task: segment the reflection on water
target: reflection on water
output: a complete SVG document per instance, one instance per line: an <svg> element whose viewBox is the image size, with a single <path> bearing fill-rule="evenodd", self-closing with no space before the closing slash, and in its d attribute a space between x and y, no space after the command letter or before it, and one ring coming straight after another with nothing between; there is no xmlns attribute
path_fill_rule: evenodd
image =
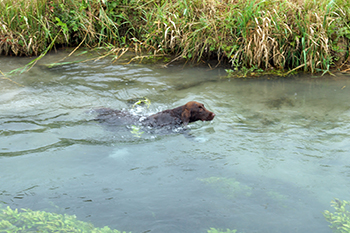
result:
<svg viewBox="0 0 350 233"><path fill-rule="evenodd" d="M348 199L350 169L348 161L350 128L349 82L348 77L314 79L305 77L293 79L271 80L237 80L220 78L226 73L219 69L171 67L161 68L136 64L131 65L113 64L106 60L94 62L81 63L48 69L41 65L24 74L12 78L26 87L20 87L4 79L0 79L0 203L16 208L25 208L77 215L80 220L90 221L100 228L105 225L121 230L136 232L205 232L212 227L224 229L236 229L240 232L331 232L321 213L326 209L331 209L330 202L333 198ZM188 135L177 133L163 135L156 132L146 132L137 137L126 127L113 128L94 121L93 109L101 107L131 110L133 99L149 98L153 104L148 108L144 106L134 110L146 115L182 105L191 100L202 102L217 115L212 122L197 122L190 125ZM1 58L0 64L7 64L9 70L23 61L12 58ZM62 54L48 56L48 62L57 60Z"/></svg>

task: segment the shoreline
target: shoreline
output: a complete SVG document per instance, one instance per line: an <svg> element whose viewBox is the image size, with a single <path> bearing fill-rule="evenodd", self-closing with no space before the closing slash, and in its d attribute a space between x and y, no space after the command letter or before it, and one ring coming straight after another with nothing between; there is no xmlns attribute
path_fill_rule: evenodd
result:
<svg viewBox="0 0 350 233"><path fill-rule="evenodd" d="M101 47L107 50L105 56L113 54L117 56L123 55L123 51L132 50L139 56L146 54L151 57L166 56L192 64L216 60L218 63L230 66L232 71L243 71L243 76L249 73L277 71L277 73L288 73L294 70L315 74L324 74L336 71L350 72L350 3L338 0L334 1L323 0L316 3L312 1L276 0L259 1L249 0L236 1L232 0L221 1L215 0L177 2L173 1L106 1L94 0L87 2L75 0L62 1L34 0L27 1L21 0L2 0L0 4L0 11L5 13L0 17L0 55L17 56L43 56L54 48L67 47L92 49Z"/></svg>

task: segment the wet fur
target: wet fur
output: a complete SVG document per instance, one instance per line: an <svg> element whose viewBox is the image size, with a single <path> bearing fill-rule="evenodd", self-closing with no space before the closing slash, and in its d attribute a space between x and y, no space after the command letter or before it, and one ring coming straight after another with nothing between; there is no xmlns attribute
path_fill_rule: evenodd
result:
<svg viewBox="0 0 350 233"><path fill-rule="evenodd" d="M183 125L200 120L205 121L211 121L215 117L214 113L206 109L203 104L195 101L190 101L184 105L173 109L164 110L164 111L145 117L133 115L126 111L115 110L107 108L104 108L96 110L99 114L96 118L97 121L104 122L117 125L123 125L140 124L144 126L156 127L173 126L179 126Z"/></svg>

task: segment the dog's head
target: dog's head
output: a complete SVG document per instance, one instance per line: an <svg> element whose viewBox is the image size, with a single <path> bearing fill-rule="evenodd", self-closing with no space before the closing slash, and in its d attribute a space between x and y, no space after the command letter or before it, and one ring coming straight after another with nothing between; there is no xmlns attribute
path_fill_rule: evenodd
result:
<svg viewBox="0 0 350 233"><path fill-rule="evenodd" d="M214 119L215 115L214 113L208 110L204 107L204 104L194 101L190 101L183 106L183 111L181 115L181 119L184 125L186 125L189 123L194 122L199 120L204 121L210 121Z"/></svg>

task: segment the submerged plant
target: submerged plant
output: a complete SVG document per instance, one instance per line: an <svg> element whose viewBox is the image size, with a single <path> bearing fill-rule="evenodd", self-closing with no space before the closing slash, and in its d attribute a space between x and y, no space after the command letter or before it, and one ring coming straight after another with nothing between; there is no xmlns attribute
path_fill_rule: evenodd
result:
<svg viewBox="0 0 350 233"><path fill-rule="evenodd" d="M237 231L238 230L234 230L226 229L226 231L219 229L213 228L209 228L211 229L206 232L209 233L236 233Z"/></svg>
<svg viewBox="0 0 350 233"><path fill-rule="evenodd" d="M335 211L336 212L332 213L327 210L323 212L323 214L327 221L331 223L330 227L334 232L339 233L346 233L350 232L350 202L348 201L341 201L338 199L334 199L336 200L331 201L333 207L334 207Z"/></svg>
<svg viewBox="0 0 350 233"><path fill-rule="evenodd" d="M90 223L85 222L77 220L76 216L51 213L43 211L34 211L27 209L22 209L22 211L14 210L8 206L6 209L0 209L0 232L56 232L81 232L104 233L121 233L117 230L113 230L106 226L103 228L96 228Z"/></svg>
<svg viewBox="0 0 350 233"><path fill-rule="evenodd" d="M23 209L19 212L17 209L13 210L9 206L5 209L0 209L0 232L15 232L19 233L32 232L80 232L103 233L126 233L125 231L121 232L121 231L111 229L107 226L100 228L96 228L90 223L85 222L77 220L75 215L58 214L42 211L33 211L29 209ZM236 233L238 230L231 230L227 229L226 231L213 228L211 228L206 232L211 233Z"/></svg>
<svg viewBox="0 0 350 233"><path fill-rule="evenodd" d="M242 184L235 179L234 178L216 177L208 177L210 178L200 179L200 180L205 183L211 186L229 198L234 198L238 196L239 195L251 196L251 192L252 188L248 186Z"/></svg>
<svg viewBox="0 0 350 233"><path fill-rule="evenodd" d="M132 133L134 137L140 138L144 132L139 130L141 129L141 128L137 126L133 125L131 126L132 130L130 132Z"/></svg>

